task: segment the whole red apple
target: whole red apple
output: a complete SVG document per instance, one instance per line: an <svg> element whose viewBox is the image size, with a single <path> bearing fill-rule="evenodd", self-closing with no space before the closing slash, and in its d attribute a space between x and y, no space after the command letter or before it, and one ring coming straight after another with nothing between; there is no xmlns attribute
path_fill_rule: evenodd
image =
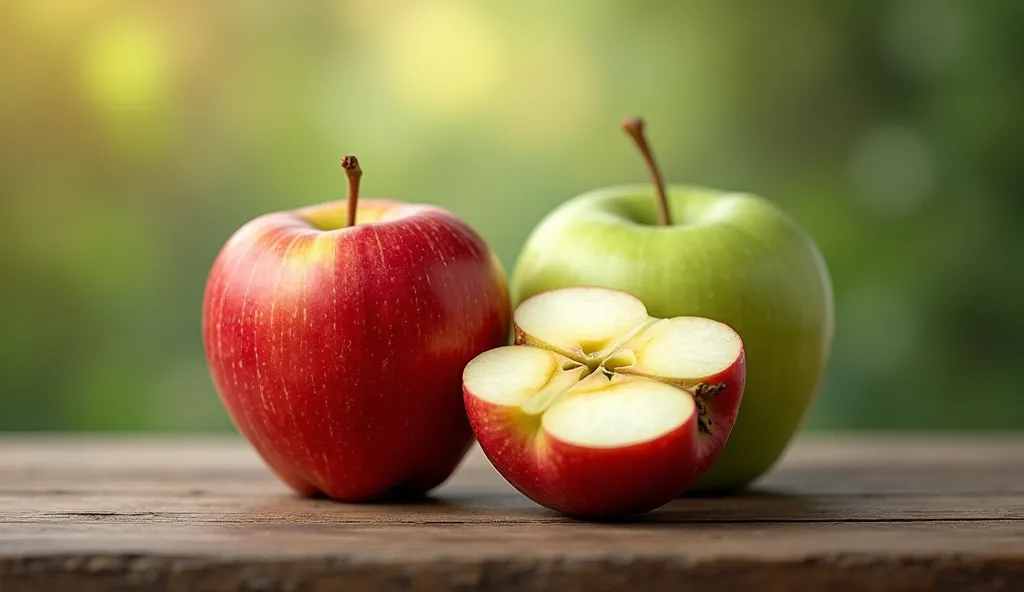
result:
<svg viewBox="0 0 1024 592"><path fill-rule="evenodd" d="M203 310L203 340L214 384L233 422L271 468L288 486L305 495L323 494L343 501L364 501L391 495L417 495L436 487L453 472L474 439L463 409L461 379L464 366L479 353L509 342L510 304L504 271L481 237L456 216L438 207L378 199L357 200L361 170L354 156L341 160L349 178L349 200L261 216L244 225L228 241L216 259L207 282Z"/></svg>

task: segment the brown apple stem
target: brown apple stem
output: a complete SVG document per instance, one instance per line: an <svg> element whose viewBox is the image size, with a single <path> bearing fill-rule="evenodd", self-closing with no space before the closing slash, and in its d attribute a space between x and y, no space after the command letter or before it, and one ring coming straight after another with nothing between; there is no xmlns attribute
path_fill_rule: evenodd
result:
<svg viewBox="0 0 1024 592"><path fill-rule="evenodd" d="M658 200L659 212L659 225L672 225L664 183L660 170L656 162L647 139L644 133L645 120L641 117L632 117L624 119L621 125L624 131L633 139L641 153L653 182Z"/></svg>
<svg viewBox="0 0 1024 592"><path fill-rule="evenodd" d="M348 179L347 212L347 227L355 226L360 184L362 173L358 160L355 156L347 155L342 158L340 162L342 167L345 171Z"/></svg>

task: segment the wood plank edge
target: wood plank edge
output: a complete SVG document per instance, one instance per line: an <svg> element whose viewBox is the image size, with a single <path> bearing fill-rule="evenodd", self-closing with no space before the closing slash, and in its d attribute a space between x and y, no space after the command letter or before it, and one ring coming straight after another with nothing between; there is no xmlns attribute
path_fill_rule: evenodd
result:
<svg viewBox="0 0 1024 592"><path fill-rule="evenodd" d="M268 560L257 557L193 557L182 555L159 555L109 554L0 557L0 586L6 592L48 589L76 592L110 589L127 590L167 589L172 590L322 589L343 584L346 590L515 590L536 591L603 590L631 587L653 591L677 591L684 581L688 588L713 591L744 589L791 591L836 588L846 590L970 589L975 590L1024 590L1024 556L973 553L937 555L820 554L792 560L721 558L697 561L679 557L619 556L527 558L506 557L420 560L399 558L327 556Z"/></svg>

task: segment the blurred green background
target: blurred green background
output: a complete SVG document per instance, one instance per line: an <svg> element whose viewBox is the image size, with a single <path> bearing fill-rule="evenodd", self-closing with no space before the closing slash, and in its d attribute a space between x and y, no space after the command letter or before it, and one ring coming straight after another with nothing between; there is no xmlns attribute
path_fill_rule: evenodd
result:
<svg viewBox="0 0 1024 592"><path fill-rule="evenodd" d="M646 179L641 161L617 125L623 115L643 114L666 175L672 180L754 191L776 200L818 240L832 271L837 299L837 332L828 376L809 428L1024 428L1024 313L1024 160L1024 2L939 0L836 2L617 2L524 0L506 3L383 0L295 4L258 1L13 0L0 9L0 429L206 430L231 428L207 375L200 339L200 303L207 271L220 246L240 224L261 213L342 197L346 188L338 156L357 153L365 169L364 194L438 203L462 216L488 240L510 271L528 231L557 203L592 187Z"/></svg>

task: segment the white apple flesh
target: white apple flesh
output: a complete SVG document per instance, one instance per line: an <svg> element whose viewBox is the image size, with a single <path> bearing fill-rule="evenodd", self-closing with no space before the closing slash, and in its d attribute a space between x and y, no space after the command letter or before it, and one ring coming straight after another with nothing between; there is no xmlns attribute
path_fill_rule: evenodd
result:
<svg viewBox="0 0 1024 592"><path fill-rule="evenodd" d="M649 316L641 301L627 294L607 289L581 287L546 292L522 303L513 316L517 344L485 352L468 364L463 376L465 402L470 423L484 452L499 472L515 487L537 503L554 510L583 517L604 517L644 512L659 507L681 493L707 469L727 440L742 397L745 372L743 345L739 336L727 325L705 318L656 319Z"/></svg>

